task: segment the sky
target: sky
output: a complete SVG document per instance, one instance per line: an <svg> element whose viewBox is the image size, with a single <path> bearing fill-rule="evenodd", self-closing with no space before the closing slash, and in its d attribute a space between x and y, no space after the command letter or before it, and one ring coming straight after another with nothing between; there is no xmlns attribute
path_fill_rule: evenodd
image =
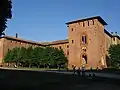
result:
<svg viewBox="0 0 120 90"><path fill-rule="evenodd" d="M8 25L7 23L8 28L6 30L6 35L11 36L15 36L15 33L18 33L20 38L23 38L27 40L31 40L40 42L44 42L51 41L67 39L68 37L68 31L67 26L65 23L70 21L73 20L89 17L96 16L101 16L108 24L108 25L104 27L110 32L118 32L120 35L120 0L12 0L12 12L13 16L12 19L8 20Z"/></svg>

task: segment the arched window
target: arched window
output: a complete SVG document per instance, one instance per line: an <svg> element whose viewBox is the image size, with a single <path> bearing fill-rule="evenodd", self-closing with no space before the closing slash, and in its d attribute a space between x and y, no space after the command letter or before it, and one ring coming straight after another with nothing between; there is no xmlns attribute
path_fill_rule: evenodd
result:
<svg viewBox="0 0 120 90"><path fill-rule="evenodd" d="M87 39L85 35L83 35L82 38L82 43L85 44L87 43Z"/></svg>
<svg viewBox="0 0 120 90"><path fill-rule="evenodd" d="M83 54L82 57L82 63L83 65L87 64L87 55Z"/></svg>

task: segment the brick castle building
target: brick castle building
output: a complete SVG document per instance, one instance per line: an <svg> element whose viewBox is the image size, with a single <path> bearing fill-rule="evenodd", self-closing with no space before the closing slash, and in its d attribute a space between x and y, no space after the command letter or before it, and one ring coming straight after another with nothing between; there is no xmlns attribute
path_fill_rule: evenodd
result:
<svg viewBox="0 0 120 90"><path fill-rule="evenodd" d="M15 47L26 47L26 48L30 46L35 47L37 47L42 46L40 47L48 46L57 47L55 48L63 49L65 55L67 56L68 60L68 67L71 68L73 64L74 65L78 67L82 67L83 65L87 68L95 68L99 67L99 68L108 66L108 50L111 44L120 44L120 38L117 34L117 32L113 33L114 32L110 33L105 29L105 25L107 25L107 23L99 16L95 16L97 17L93 17L77 20L68 22L67 24L66 22L68 29L68 39L55 41L46 43L45 42L41 43L28 40L25 40L17 37L19 36L16 33L16 37L6 36L2 36L0 39L0 64L4 63L4 57L9 50Z"/></svg>

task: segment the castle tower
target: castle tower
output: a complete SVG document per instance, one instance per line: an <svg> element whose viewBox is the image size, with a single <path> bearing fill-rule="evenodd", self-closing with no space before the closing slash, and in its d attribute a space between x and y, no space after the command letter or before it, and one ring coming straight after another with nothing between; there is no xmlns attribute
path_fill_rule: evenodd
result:
<svg viewBox="0 0 120 90"><path fill-rule="evenodd" d="M68 26L68 32L69 48L69 60L68 67L71 68L73 64L74 65L78 67L86 66L84 67L89 68L97 68L99 66L106 66L105 57L105 40L104 25L108 25L107 24L100 16L96 16L96 17L87 18L73 21L66 23Z"/></svg>

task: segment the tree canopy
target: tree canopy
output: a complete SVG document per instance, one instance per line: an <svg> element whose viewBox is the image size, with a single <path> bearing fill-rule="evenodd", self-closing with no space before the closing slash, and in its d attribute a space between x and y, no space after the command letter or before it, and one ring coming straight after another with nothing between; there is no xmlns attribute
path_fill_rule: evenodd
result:
<svg viewBox="0 0 120 90"><path fill-rule="evenodd" d="M11 2L12 4L11 0L0 0L0 36L5 34L3 33L7 26L6 23L7 25L7 19L13 18L12 17L12 13L11 9L12 7Z"/></svg>
<svg viewBox="0 0 120 90"><path fill-rule="evenodd" d="M116 44L118 45L111 45L109 49L109 54L111 67L118 68L120 68L120 44Z"/></svg>
<svg viewBox="0 0 120 90"><path fill-rule="evenodd" d="M28 47L27 49L23 47L19 48L16 47L11 50L9 50L4 59L5 63L16 63L16 64L18 67L20 63L21 66L26 66L28 67L35 66L39 68L40 67L57 67L59 65L64 65L66 64L68 60L67 61L67 56L66 58L62 49L60 49L60 50L56 48L50 47L34 47L36 48Z"/></svg>

